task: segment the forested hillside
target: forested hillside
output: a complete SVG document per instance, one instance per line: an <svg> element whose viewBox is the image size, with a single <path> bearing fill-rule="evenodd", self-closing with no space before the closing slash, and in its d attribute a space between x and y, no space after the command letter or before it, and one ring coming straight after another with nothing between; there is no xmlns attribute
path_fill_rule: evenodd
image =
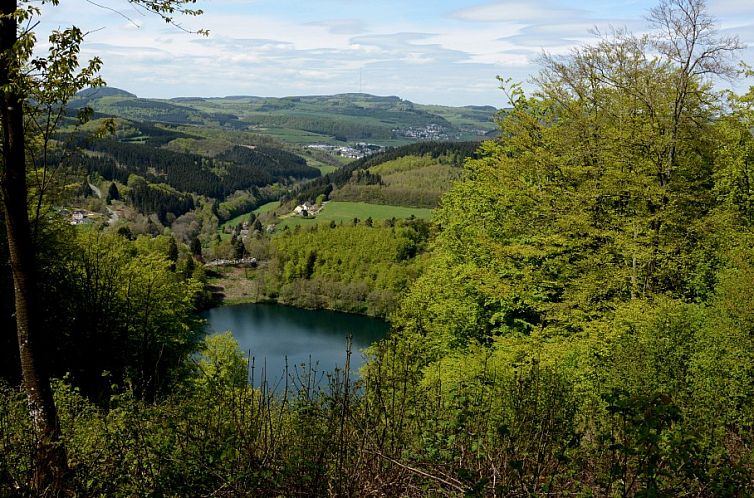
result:
<svg viewBox="0 0 754 498"><path fill-rule="evenodd" d="M250 148L237 146L212 158L160 148L141 143L134 143L112 140L91 139L82 136L74 144L79 148L97 153L94 157L78 157L70 162L87 168L88 173L96 172L107 180L116 180L127 184L129 174L145 176L151 183L166 183L180 191L199 194L220 199L238 190L245 190L255 186L260 187L291 178L303 179L317 177L321 173L316 169L308 166L304 159L283 150L262 146Z"/></svg>
<svg viewBox="0 0 754 498"><path fill-rule="evenodd" d="M219 98L176 98L167 100L141 99L122 90L106 88L89 90L79 94L71 105L75 106L89 105L95 112L132 120L168 123L176 125L215 126L238 130L252 129L259 134L285 138L298 143L311 143L312 139L325 143L351 141L388 141L396 143L410 143L418 139L451 140L479 140L495 129L493 118L497 110L490 106L453 107L420 105L395 97L382 97L364 94L344 94L328 96L301 96L281 98L242 96ZM301 135L296 131L308 132L311 136Z"/></svg>
<svg viewBox="0 0 754 498"><path fill-rule="evenodd" d="M266 275L266 292L273 295L278 302L306 308L323 308L381 316L385 316L394 310L407 287L419 274L421 267L421 258L417 258L424 250L431 235L429 223L420 220L348 226L325 225L308 230L295 232L290 231L271 240L272 267Z"/></svg>
<svg viewBox="0 0 754 498"><path fill-rule="evenodd" d="M430 156L405 156L405 157L384 163L364 171L357 171L345 185L329 194L329 199L341 201L368 202L391 205L433 208L439 204L441 196L461 174L461 163L458 159L445 156L434 158Z"/></svg>
<svg viewBox="0 0 754 498"><path fill-rule="evenodd" d="M431 208L436 206L440 196L460 174L460 168L466 158L475 156L478 146L477 142L422 142L390 149L352 162L333 172L298 186L291 196L299 202L307 201L312 202L320 196L333 199L394 205Z"/></svg>

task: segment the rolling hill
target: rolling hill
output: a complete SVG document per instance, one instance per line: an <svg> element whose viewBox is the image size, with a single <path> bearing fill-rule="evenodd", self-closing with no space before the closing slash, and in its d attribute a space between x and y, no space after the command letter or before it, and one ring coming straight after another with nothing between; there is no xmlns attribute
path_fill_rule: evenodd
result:
<svg viewBox="0 0 754 498"><path fill-rule="evenodd" d="M385 97L356 93L327 96L301 96L278 98L239 96L216 98L185 97L169 99L144 99L122 90L106 87L82 91L73 103L73 107L90 106L96 113L133 120L166 123L175 125L219 127L224 129L252 131L288 142L302 145L314 143L338 143L360 141L376 142L382 145L397 145L428 140L480 140L496 129L494 117L498 110L490 106L453 107L417 104L394 96Z"/></svg>
<svg viewBox="0 0 754 498"><path fill-rule="evenodd" d="M339 220L359 217L359 205L407 208L433 209L442 195L460 175L463 159L474 154L478 144L494 127L495 108L472 106L458 108L420 105L395 97L354 94L276 98L253 97L142 99L127 91L106 87L81 91L71 104L72 111L87 105L93 109L95 119L68 139L80 150L75 159L84 172L130 187L129 176L133 174L145 179L126 191L132 204L143 213L156 212L166 221L169 213L179 216L194 207L190 195L200 195L219 201L215 212L221 222L251 211L261 203L279 199L283 202L281 215L297 201L314 201L320 196L333 201L328 210L341 205ZM356 148L365 141L375 145L361 148L381 151L348 163L345 154L336 156L338 148ZM116 130L104 139L90 140L86 135L106 125L112 119ZM311 148L312 143L326 145Z"/></svg>

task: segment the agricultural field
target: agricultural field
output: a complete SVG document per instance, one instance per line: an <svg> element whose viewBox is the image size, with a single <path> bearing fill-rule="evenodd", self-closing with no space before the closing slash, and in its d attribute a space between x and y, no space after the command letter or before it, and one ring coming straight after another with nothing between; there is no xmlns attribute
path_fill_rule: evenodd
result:
<svg viewBox="0 0 754 498"><path fill-rule="evenodd" d="M315 162L310 160L308 163L310 166L315 167L320 170L321 174L324 175L331 173L339 169L337 166Z"/></svg>
<svg viewBox="0 0 754 498"><path fill-rule="evenodd" d="M333 221L337 223L352 223L355 217L362 221L370 217L376 222L394 218L399 219L405 219L413 217L421 219L429 219L432 213L432 209L384 205L359 202L348 202L332 201L327 203L320 213L315 217L306 218L299 216L290 216L283 218L277 226L278 231L287 227L292 228L296 226L310 226Z"/></svg>
<svg viewBox="0 0 754 498"><path fill-rule="evenodd" d="M261 206L255 209L253 213L258 215L260 214L264 214L272 212L280 206L280 201L272 201Z"/></svg>

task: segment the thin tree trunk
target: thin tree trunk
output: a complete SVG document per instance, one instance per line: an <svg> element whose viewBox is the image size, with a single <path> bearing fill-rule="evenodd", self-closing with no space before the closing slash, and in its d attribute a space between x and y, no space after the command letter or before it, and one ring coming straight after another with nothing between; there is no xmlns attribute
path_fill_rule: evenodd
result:
<svg viewBox="0 0 754 498"><path fill-rule="evenodd" d="M14 77L18 76L18 67L12 50L17 41L17 23L10 17L17 9L17 0L0 0L0 88L6 88L1 93L0 124L2 128L2 175L1 180L10 262L14 285L15 303L15 317L23 380L23 387L26 393L36 441L36 448L33 484L38 495L47 494L57 494L62 490L67 466L66 454L61 442L61 434L49 380L45 374L39 355L39 330L36 318L37 265L27 205L26 163L23 115L23 96L13 89Z"/></svg>

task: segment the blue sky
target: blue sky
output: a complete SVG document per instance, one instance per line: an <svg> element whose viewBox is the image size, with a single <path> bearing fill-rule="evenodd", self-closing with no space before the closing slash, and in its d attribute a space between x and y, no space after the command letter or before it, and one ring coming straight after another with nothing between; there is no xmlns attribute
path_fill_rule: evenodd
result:
<svg viewBox="0 0 754 498"><path fill-rule="evenodd" d="M205 11L204 16L180 20L187 29L208 28L209 37L190 35L132 7L124 0L62 0L58 7L47 6L38 29L41 40L49 30L74 24L89 32L85 43L84 56L101 56L105 64L102 73L108 84L148 97L252 95L277 96L363 92L381 95L396 95L416 102L452 105L505 105L502 93L497 88L497 74L524 82L537 72L536 58L544 52L564 55L575 46L592 41L591 28L626 27L637 33L645 29L644 15L656 2L645 0L433 0L309 0L199 0L197 6ZM743 42L754 47L754 0L708 0L709 10L718 19L721 31L737 33ZM741 52L740 57L754 66L754 48Z"/></svg>

